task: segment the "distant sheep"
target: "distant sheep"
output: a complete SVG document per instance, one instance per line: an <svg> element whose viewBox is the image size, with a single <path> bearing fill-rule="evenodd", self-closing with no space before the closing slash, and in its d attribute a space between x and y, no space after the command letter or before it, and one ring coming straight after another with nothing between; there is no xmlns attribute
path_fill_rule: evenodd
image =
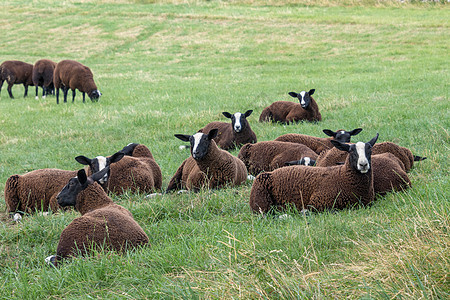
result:
<svg viewBox="0 0 450 300"><path fill-rule="evenodd" d="M7 90L11 99L14 99L11 89L14 84L23 84L25 89L24 96L26 98L28 91L28 87L33 85L32 77L33 69L33 65L20 61L4 61L0 66L0 92L5 79L8 84Z"/></svg>
<svg viewBox="0 0 450 300"><path fill-rule="evenodd" d="M8 213L18 212L23 213L33 213L37 211L48 211L49 207L55 213L59 208L56 201L56 196L69 179L76 176L77 171L71 171L55 169L39 169L27 173L23 175L14 175L8 178L6 182L4 194ZM120 153L108 161L104 158L98 160L106 162L100 166L94 164L94 160L90 160L92 164L86 163L86 156L78 156L75 158L79 163L87 164L89 169L102 169L112 163L114 163L122 158L124 154Z"/></svg>
<svg viewBox="0 0 450 300"><path fill-rule="evenodd" d="M247 171L243 162L226 151L219 149L213 139L217 136L218 129L213 129L207 134L199 132L191 136L187 135L176 134L175 136L185 142L189 141L191 145L191 156L184 161L178 169L170 181L167 190L169 192L174 190L185 189L197 191L203 187L210 188L220 188L227 184L234 185L241 185L247 178Z"/></svg>
<svg viewBox="0 0 450 300"><path fill-rule="evenodd" d="M295 123L301 121L321 121L322 119L317 103L312 96L316 89L312 89L307 92L303 91L299 93L291 92L288 94L292 97L299 99L300 103L296 103L288 101L276 101L264 109L261 114L259 120L261 122L279 122L285 124Z"/></svg>
<svg viewBox="0 0 450 300"><path fill-rule="evenodd" d="M241 146L247 143L256 143L257 139L255 134L252 130L247 120L247 117L250 116L253 110L248 110L243 114L238 112L232 115L228 112L223 112L224 116L231 119L232 123L220 122L212 122L208 124L203 128L198 131L200 132L207 133L212 129L217 128L218 132L217 136L214 140L218 146L224 150L231 150Z"/></svg>
<svg viewBox="0 0 450 300"><path fill-rule="evenodd" d="M303 157L309 157L316 160L317 154L306 146L302 144L277 141L265 141L254 144L245 144L239 151L238 158L243 161L249 173L253 175L259 174L260 172L269 171L285 166L285 163L295 160L299 160Z"/></svg>
<svg viewBox="0 0 450 300"><path fill-rule="evenodd" d="M331 141L336 147L349 153L344 165L332 167L319 167L295 166L285 167L269 172L262 173L257 176L252 187L250 197L250 207L256 213L266 213L272 208L285 208L287 204L294 204L299 211L306 209L322 211L326 209L339 209L348 208L358 204L369 205L374 199L374 194L371 159L371 149L378 138L378 134L367 143L358 142L352 145L344 144L337 141Z"/></svg>
<svg viewBox="0 0 450 300"><path fill-rule="evenodd" d="M360 133L363 129L359 128L350 131L338 130L334 132L328 129L324 129L323 132L331 138L323 138L301 134L296 134L294 133L282 135L276 138L275 141L279 141L297 143L303 144L307 146L311 149L318 154L325 150L331 149L334 147L330 140L336 140L342 143L349 143L351 139L351 136L354 136Z"/></svg>
<svg viewBox="0 0 450 300"><path fill-rule="evenodd" d="M46 59L42 59L37 61L34 65L32 74L32 78L33 84L36 89L36 99L38 99L38 89L39 85L43 89L42 96L44 98L48 95L54 93L54 89L53 80L54 70L56 66L56 63L50 60Z"/></svg>
<svg viewBox="0 0 450 300"><path fill-rule="evenodd" d="M156 190L160 190L162 186L162 173L160 168L154 159L150 151L145 145L132 143L128 145L111 157L113 157L119 153L126 154L119 162L110 165L110 170L107 174L108 176L107 180L100 180L99 182L107 193L111 192L117 195L121 195L128 190L134 193L138 191L142 193L150 192ZM96 163L97 158L92 159L86 158L82 163L88 165L94 165L91 172L97 172L102 169L97 167L99 163ZM110 157L106 157L106 165L108 165Z"/></svg>
<svg viewBox="0 0 450 300"><path fill-rule="evenodd" d="M131 213L123 207L114 203L97 182L106 172L109 167L107 167L101 171L96 173L88 178L84 169L79 170L76 177L71 178L56 197L59 205L63 207L70 206L74 206L76 210L80 212L81 216L75 219L62 231L57 249L56 257L50 257L46 259L56 265L63 259L79 255L87 255L91 249L100 249L104 247L107 249L119 251L123 252L127 249L147 245L149 242L148 236L134 219Z"/></svg>
<svg viewBox="0 0 450 300"><path fill-rule="evenodd" d="M70 60L63 60L56 65L53 80L56 91L56 95L57 105L59 102L59 89L62 88L64 95L64 102L67 102L67 93L70 88L72 91L72 102L74 102L75 94L75 90L78 89L83 94L83 104L85 101L85 94L86 92L92 101L97 101L101 95L100 91L98 90L93 78L93 74L89 68L76 61Z"/></svg>

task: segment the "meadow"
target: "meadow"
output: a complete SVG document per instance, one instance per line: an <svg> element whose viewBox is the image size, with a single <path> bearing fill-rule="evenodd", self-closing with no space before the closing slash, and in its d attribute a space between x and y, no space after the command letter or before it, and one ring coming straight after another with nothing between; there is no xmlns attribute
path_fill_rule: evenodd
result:
<svg viewBox="0 0 450 300"><path fill-rule="evenodd" d="M43 58L55 60L74 59L90 67L102 96L97 103L83 102L78 92L74 102L56 104L55 96L35 99L33 86L27 98L23 98L23 85L13 86L14 99L9 98L4 83L0 96L0 299L141 299L145 298L222 299L448 299L450 292L450 258L449 217L450 213L449 152L450 105L449 98L449 9L447 3L382 1L309 1L303 0L259 1L176 1L4 0L0 10L0 60L20 60L31 63ZM367 141L379 132L381 141L395 142L428 159L416 164L409 174L412 184L410 189L380 197L371 206L303 215L292 209L265 217L252 213L248 204L251 181L242 186L182 195L168 194L149 199L145 195L127 193L112 200L129 209L150 238L151 246L122 254L100 251L89 257L72 259L55 268L45 264L44 258L55 253L61 231L79 214L75 212L27 215L16 225L7 215L3 196L4 184L9 176L41 168L81 169L74 156L111 155L133 141L149 147L163 172L163 189L190 151L178 149L182 143L173 134L192 134L211 121L226 121L221 112L244 112L249 109L255 110L248 119L259 141L271 140L285 133L301 133L324 137L323 129L364 129L354 140ZM258 117L264 107L277 100L293 100L287 92L313 89L323 118L323 122L286 125L259 123Z"/></svg>

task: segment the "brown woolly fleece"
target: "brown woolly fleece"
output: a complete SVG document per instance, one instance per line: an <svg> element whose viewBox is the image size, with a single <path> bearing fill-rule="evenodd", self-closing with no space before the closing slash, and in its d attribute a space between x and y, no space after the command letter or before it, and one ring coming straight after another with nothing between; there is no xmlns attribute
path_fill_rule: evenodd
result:
<svg viewBox="0 0 450 300"><path fill-rule="evenodd" d="M366 205L371 203L374 199L374 192L372 176L372 167L366 174L362 174L352 168L349 163L348 157L346 162L343 166L325 167L293 166L280 168L270 172L264 172L257 176L252 187L250 197L250 207L256 213L267 213L271 207L284 209L288 203L295 205L299 211L305 209L322 211L326 209L339 209L348 208L359 203Z"/></svg>
<svg viewBox="0 0 450 300"><path fill-rule="evenodd" d="M319 111L318 105L311 95L311 102L309 106L306 110L302 108L300 103L296 102L284 101L277 101L273 103L267 107L263 109L259 119L260 122L279 122L285 124L295 123L301 121L321 121L322 119L321 115Z"/></svg>
<svg viewBox="0 0 450 300"><path fill-rule="evenodd" d="M40 86L44 88L48 88L53 84L53 80L54 70L56 66L56 63L50 60L46 59L42 59L37 61L34 65L32 74L32 78L33 84L36 88L36 91L37 91L37 87ZM37 96L37 92L36 92L36 96Z"/></svg>
<svg viewBox="0 0 450 300"><path fill-rule="evenodd" d="M213 139L219 147L225 150L232 150L236 148L240 147L244 144L249 143L256 143L257 139L255 134L250 127L248 123L242 131L238 133L234 131L231 123L221 122L211 122L198 131L206 134L217 127L218 133L217 137Z"/></svg>
<svg viewBox="0 0 450 300"><path fill-rule="evenodd" d="M154 158L151 152L148 147L142 144L138 144L133 150L132 156L135 157L142 157L152 159L154 160Z"/></svg>
<svg viewBox="0 0 450 300"><path fill-rule="evenodd" d="M149 243L148 236L133 218L131 213L123 207L114 203L106 194L99 184L95 182L89 185L85 190L81 191L77 197L77 203L75 207L82 215L74 220L65 228L61 234L57 250L57 260L80 254L85 256L91 248L98 249L102 247L113 250L120 251L124 251L128 248L132 248L145 245Z"/></svg>
<svg viewBox="0 0 450 300"><path fill-rule="evenodd" d="M33 70L33 65L31 64L20 61L4 61L0 66L0 92L5 79L8 85L7 90L10 98L14 98L11 89L14 84L23 84L25 88L24 97L26 97L28 90L28 86L33 86L32 76Z"/></svg>
<svg viewBox="0 0 450 300"><path fill-rule="evenodd" d="M204 158L198 161L191 156L186 159L177 170L168 185L167 191L185 189L197 191L203 187L210 188L219 188L229 184L234 186L239 185L246 181L247 177L247 171L245 165L241 160L224 150L218 148L213 139L209 146L208 152Z"/></svg>
<svg viewBox="0 0 450 300"><path fill-rule="evenodd" d="M89 97L92 92L97 90L97 87L95 83L93 78L93 74L89 68L80 63L76 61L70 60L64 60L56 64L54 72L54 76L53 80L55 89L59 89L63 86L72 90L76 90L77 89L81 92L87 93Z"/></svg>
<svg viewBox="0 0 450 300"><path fill-rule="evenodd" d="M407 174L404 169L404 166L400 159L391 153L381 153L383 154L372 155L372 163L374 182L374 190L375 194L385 195L387 192L396 191L400 191L410 187L411 186L411 182Z"/></svg>
<svg viewBox="0 0 450 300"><path fill-rule="evenodd" d="M285 166L285 163L290 161L299 160L303 157L309 157L314 160L317 158L317 154L313 150L302 144L277 141L266 141L262 142L259 142L255 144L245 144L241 149L237 157L242 160L247 168L248 172L253 175L257 175L261 172L267 172Z"/></svg>
<svg viewBox="0 0 450 300"><path fill-rule="evenodd" d="M327 138L322 138L308 135L291 133L292 134L285 134L280 136L275 139L275 141L281 141L286 142L297 143L305 145L315 152L316 154L320 154L322 151L334 148L333 143L332 145L331 140L335 139L333 137Z"/></svg>
<svg viewBox="0 0 450 300"><path fill-rule="evenodd" d="M8 214L9 213L18 211L26 213L33 213L36 211L48 211L49 207L54 213L60 208L56 201L55 197L67 183L69 179L77 176L77 172L55 169L40 169L21 175L14 175L8 178L5 187L5 200Z"/></svg>

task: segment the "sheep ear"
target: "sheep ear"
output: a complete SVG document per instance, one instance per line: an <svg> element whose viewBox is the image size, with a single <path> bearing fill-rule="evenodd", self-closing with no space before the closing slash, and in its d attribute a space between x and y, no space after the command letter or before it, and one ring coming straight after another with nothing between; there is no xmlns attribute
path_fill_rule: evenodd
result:
<svg viewBox="0 0 450 300"><path fill-rule="evenodd" d="M331 137L335 137L336 133L331 130L327 129L324 129L323 132L327 135Z"/></svg>
<svg viewBox="0 0 450 300"><path fill-rule="evenodd" d="M210 131L208 134L208 139L210 140L214 139L217 135L218 133L218 129L216 128L211 130Z"/></svg>
<svg viewBox="0 0 450 300"><path fill-rule="evenodd" d="M231 118L233 116L228 112L222 112L223 115L228 118Z"/></svg>
<svg viewBox="0 0 450 300"><path fill-rule="evenodd" d="M350 145L343 143L340 142L335 140L331 140L331 143L338 149L342 151L344 151L349 152L350 150Z"/></svg>
<svg viewBox="0 0 450 300"><path fill-rule="evenodd" d="M288 161L284 163L285 166L298 165L300 165L301 160L296 160L294 161Z"/></svg>
<svg viewBox="0 0 450 300"><path fill-rule="evenodd" d="M247 110L244 114L244 115L246 118L252 114L253 110Z"/></svg>
<svg viewBox="0 0 450 300"><path fill-rule="evenodd" d="M175 134L174 136L183 141L188 142L190 139L190 135Z"/></svg>
<svg viewBox="0 0 450 300"><path fill-rule="evenodd" d="M97 181L97 182L104 177L104 176L110 169L109 165L108 167L107 165L105 168L95 173L91 176L91 178L93 181Z"/></svg>
<svg viewBox="0 0 450 300"><path fill-rule="evenodd" d="M109 158L108 157L109 163L115 163L119 161L123 158L125 154L123 152L119 151L120 152L117 152L110 157Z"/></svg>
<svg viewBox="0 0 450 300"><path fill-rule="evenodd" d="M308 93L309 95L313 95L315 91L315 89L311 89Z"/></svg>
<svg viewBox="0 0 450 300"><path fill-rule="evenodd" d="M80 169L77 174L78 181L83 185L85 184L87 180L87 176L85 171L84 169Z"/></svg>
<svg viewBox="0 0 450 300"><path fill-rule="evenodd" d="M358 129L355 129L349 132L350 135L353 136L358 134L364 129L360 128L356 128Z"/></svg>
<svg viewBox="0 0 450 300"><path fill-rule="evenodd" d="M90 165L92 160L92 159L89 158L85 156L79 156L75 157L75 160L81 164L86 165Z"/></svg>
<svg viewBox="0 0 450 300"><path fill-rule="evenodd" d="M371 139L368 143L369 144L373 147L376 142L378 138L379 134L377 133L375 137Z"/></svg>
<svg viewBox="0 0 450 300"><path fill-rule="evenodd" d="M289 92L288 94L292 97L297 98L298 94L294 92Z"/></svg>

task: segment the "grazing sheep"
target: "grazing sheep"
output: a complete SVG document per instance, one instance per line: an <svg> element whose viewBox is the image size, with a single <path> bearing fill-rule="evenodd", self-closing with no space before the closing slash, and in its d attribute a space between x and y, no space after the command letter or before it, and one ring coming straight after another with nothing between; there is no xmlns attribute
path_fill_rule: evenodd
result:
<svg viewBox="0 0 450 300"><path fill-rule="evenodd" d="M238 155L238 158L243 161L249 173L253 175L259 174L260 172L269 171L285 166L285 163L291 161L300 159L306 156L316 160L317 154L306 146L302 144L276 141L265 141L254 144L245 144L241 149Z"/></svg>
<svg viewBox="0 0 450 300"><path fill-rule="evenodd" d="M100 180L99 182L108 194L110 192L120 195L129 190L134 193L138 191L143 193L161 189L162 185L162 173L160 168L154 159L150 151L145 145L132 143L128 145L112 156L106 158L106 164L108 164L110 159L119 153L126 155L118 162L110 166L110 170L107 174L108 176L107 180ZM85 158L83 164L94 165L92 169L92 173L97 172L102 169L97 167L96 158L93 159Z"/></svg>
<svg viewBox="0 0 450 300"><path fill-rule="evenodd" d="M166 192L174 190L185 189L197 191L203 187L216 188L220 188L227 184L235 185L239 185L247 180L247 171L243 162L226 151L218 148L213 139L217 136L218 129L213 129L207 134L199 132L191 136L187 135L175 134L176 137L185 142L190 141L191 147L191 156L185 160L177 170L175 174L170 181Z"/></svg>
<svg viewBox="0 0 450 300"><path fill-rule="evenodd" d="M59 102L59 89L62 88L64 95L64 102L67 102L67 93L70 88L72 91L72 102L74 102L75 94L75 90L78 89L83 94L83 104L85 101L85 93L87 93L91 101L97 101L101 94L94 81L92 72L89 68L76 61L70 60L63 60L56 65L53 80L56 91L56 95L57 105Z"/></svg>
<svg viewBox="0 0 450 300"><path fill-rule="evenodd" d="M127 249L147 245L149 242L148 236L134 219L131 213L123 207L114 203L97 182L101 179L108 170L109 166L101 171L96 173L88 178L84 169L79 170L76 177L70 179L57 196L56 198L60 207L74 206L76 210L80 212L81 216L75 219L62 231L57 248L56 257L48 259L56 265L60 260L80 254L84 256L88 254L91 249L100 249L104 247L107 249L123 252Z"/></svg>
<svg viewBox="0 0 450 300"><path fill-rule="evenodd" d="M4 61L0 66L0 92L5 79L8 84L7 90L11 99L14 99L11 89L14 84L23 84L25 89L24 96L26 98L28 91L28 87L33 85L32 77L33 69L33 65L20 61Z"/></svg>
<svg viewBox="0 0 450 300"><path fill-rule="evenodd" d="M288 101L276 101L264 109L261 114L259 120L261 122L279 122L285 124L295 123L301 121L321 121L322 119L316 102L312 96L316 90L312 88L309 92L303 91L299 93L289 92L290 97L299 98L300 104Z"/></svg>
<svg viewBox="0 0 450 300"><path fill-rule="evenodd" d="M43 91L42 94L42 98L46 98L46 95L53 94L54 90L53 80L54 70L56 66L56 63L50 60L46 59L42 59L37 61L34 65L32 74L32 78L33 84L36 88L36 99L38 99L38 86L42 87Z"/></svg>
<svg viewBox="0 0 450 300"><path fill-rule="evenodd" d="M256 143L257 139L255 134L250 127L250 125L247 120L247 117L250 116L253 110L248 110L243 114L239 112L232 115L228 112L223 112L224 116L232 120L231 124L224 122L212 122L208 124L203 128L199 130L199 132L208 133L212 128L217 128L218 132L217 136L214 140L218 146L224 150L232 150L236 148L241 146L246 143Z"/></svg>
<svg viewBox="0 0 450 300"><path fill-rule="evenodd" d="M4 194L8 213L18 212L23 213L32 213L36 211L48 211L49 207L55 213L59 208L55 198L57 194L67 182L71 178L75 176L77 172L73 171L54 169L39 169L27 173L23 175L12 175L6 182ZM88 169L102 169L110 164L119 161L123 156L122 152L107 160L103 158L98 157L97 161L103 161L106 163L101 166L95 165L94 160L90 160L92 164L86 163L86 156L77 156L75 159L79 162L88 165Z"/></svg>
<svg viewBox="0 0 450 300"><path fill-rule="evenodd" d="M385 153L391 153L397 157L402 162L403 168L406 172L409 172L413 165L413 161L418 161L426 159L426 157L414 156L410 150L404 147L399 146L394 143L390 142L383 142L375 145L372 150L373 155ZM335 148L333 148L328 150L321 153L317 158L316 166L321 167L332 166L337 164L343 162L348 154Z"/></svg>
<svg viewBox="0 0 450 300"><path fill-rule="evenodd" d="M318 154L325 150L333 148L333 143L332 145L331 140L336 140L342 143L349 143L352 136L359 134L362 130L361 127L350 131L338 130L334 132L328 129L324 129L323 132L331 138L323 138L301 134L296 134L294 133L282 135L275 139L275 141L279 141L297 143L303 144L307 146L311 149Z"/></svg>
<svg viewBox="0 0 450 300"><path fill-rule="evenodd" d="M331 141L336 147L349 153L344 165L332 167L319 167L295 166L285 167L269 172L262 173L257 176L252 186L250 197L250 208L257 213L267 213L272 207L284 208L289 203L294 204L299 211L306 209L314 209L320 211L327 209L340 209L350 207L359 203L366 205L370 204L374 199L374 193L371 160L371 149L378 138L378 134L367 143L358 142L352 145L341 143L337 141Z"/></svg>

